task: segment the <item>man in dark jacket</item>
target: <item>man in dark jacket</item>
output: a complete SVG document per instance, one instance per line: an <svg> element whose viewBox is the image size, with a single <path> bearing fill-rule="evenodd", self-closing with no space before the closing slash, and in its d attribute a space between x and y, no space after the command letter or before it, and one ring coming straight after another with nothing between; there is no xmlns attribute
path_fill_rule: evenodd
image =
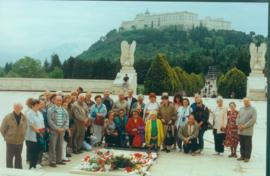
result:
<svg viewBox="0 0 270 176"><path fill-rule="evenodd" d="M203 101L200 97L196 99L196 107L192 113L194 115L195 119L198 124L200 128L198 137L199 141L199 145L200 153L203 150L204 146L204 141L203 137L205 132L208 128L209 111L207 107L203 104Z"/></svg>

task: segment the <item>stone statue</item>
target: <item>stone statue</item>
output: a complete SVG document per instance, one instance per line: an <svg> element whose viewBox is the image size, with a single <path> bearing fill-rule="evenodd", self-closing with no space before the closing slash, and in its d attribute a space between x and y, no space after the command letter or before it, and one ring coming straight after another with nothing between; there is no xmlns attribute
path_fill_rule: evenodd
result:
<svg viewBox="0 0 270 176"><path fill-rule="evenodd" d="M122 41L121 44L121 53L120 62L122 67L133 67L134 63L134 55L136 47L136 42L134 41L133 40L130 46L127 41Z"/></svg>
<svg viewBox="0 0 270 176"><path fill-rule="evenodd" d="M256 43L251 43L249 47L251 59L250 60L250 66L252 73L253 71L262 73L262 71L265 67L265 56L267 48L267 47L266 43L262 43L258 48L255 44Z"/></svg>

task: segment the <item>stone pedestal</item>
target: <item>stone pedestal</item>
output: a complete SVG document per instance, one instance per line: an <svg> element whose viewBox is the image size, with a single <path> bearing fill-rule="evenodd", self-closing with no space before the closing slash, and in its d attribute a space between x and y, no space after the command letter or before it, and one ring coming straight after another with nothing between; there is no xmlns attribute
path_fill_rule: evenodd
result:
<svg viewBox="0 0 270 176"><path fill-rule="evenodd" d="M112 92L115 94L119 93L120 91L124 91L126 93L128 89L129 88L133 89L135 95L136 93L137 95L137 74L134 68L135 67L122 67L122 69L117 74L115 79L113 83ZM124 84L123 78L124 78L126 74L127 74L129 78L127 86L126 84Z"/></svg>
<svg viewBox="0 0 270 176"><path fill-rule="evenodd" d="M262 72L257 71L253 71L248 78L247 83L247 98L248 96L251 100L255 100L260 101L266 100L267 81L266 77L261 73Z"/></svg>

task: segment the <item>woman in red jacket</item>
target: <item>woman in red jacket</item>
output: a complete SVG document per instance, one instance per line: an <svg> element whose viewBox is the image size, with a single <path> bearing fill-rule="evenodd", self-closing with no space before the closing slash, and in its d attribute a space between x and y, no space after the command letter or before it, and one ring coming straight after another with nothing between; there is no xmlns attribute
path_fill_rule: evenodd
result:
<svg viewBox="0 0 270 176"><path fill-rule="evenodd" d="M126 126L126 132L127 132L129 136L129 140L130 146L135 147L141 147L141 146L144 141L144 131L145 125L143 119L139 116L139 112L137 111L133 111L132 114L132 118L129 118L129 119Z"/></svg>

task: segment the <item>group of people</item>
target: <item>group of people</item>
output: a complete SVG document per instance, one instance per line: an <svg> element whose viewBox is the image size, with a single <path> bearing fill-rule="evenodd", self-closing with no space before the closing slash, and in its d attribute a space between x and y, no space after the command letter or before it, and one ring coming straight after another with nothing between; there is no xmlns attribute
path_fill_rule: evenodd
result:
<svg viewBox="0 0 270 176"><path fill-rule="evenodd" d="M110 90L104 90L103 96L97 94L92 100L92 92L83 93L83 89L79 86L78 89L69 93L57 92L54 93L46 91L37 98L29 98L26 103L28 108L23 112L21 103L14 103L14 110L3 119L1 126L1 132L6 142L7 147L6 158L6 166L9 168L22 168L22 159L21 155L24 141L26 144L26 158L29 163L29 169L35 169L41 167L42 159L48 155L49 167L57 167L57 165L64 165L69 162L72 154L81 154L84 150L88 151L95 147L145 148L151 151L157 151L161 150L168 153L173 149L194 155L202 152L204 148L204 133L209 129L213 130L216 154L220 154L224 152L224 146L230 147L231 151L230 157L237 157L237 146L240 141L240 149L241 157L237 160L249 161L251 155L253 128L256 121L256 110L252 107L249 98L243 98L244 107L237 111L235 102L231 102L228 110L223 104L223 100L220 96L216 98L217 105L215 109L211 110L203 104L203 100L199 95L195 95L195 102L190 105L189 98L183 98L181 94L176 94L172 102L169 99L168 93L163 93L161 97L161 102L158 102L155 92L149 93L149 102L145 104L143 95L139 95L135 99L132 89L128 89L126 97L123 91L118 94L118 100L114 101L110 96ZM209 116L213 115L213 123L209 123Z"/></svg>

